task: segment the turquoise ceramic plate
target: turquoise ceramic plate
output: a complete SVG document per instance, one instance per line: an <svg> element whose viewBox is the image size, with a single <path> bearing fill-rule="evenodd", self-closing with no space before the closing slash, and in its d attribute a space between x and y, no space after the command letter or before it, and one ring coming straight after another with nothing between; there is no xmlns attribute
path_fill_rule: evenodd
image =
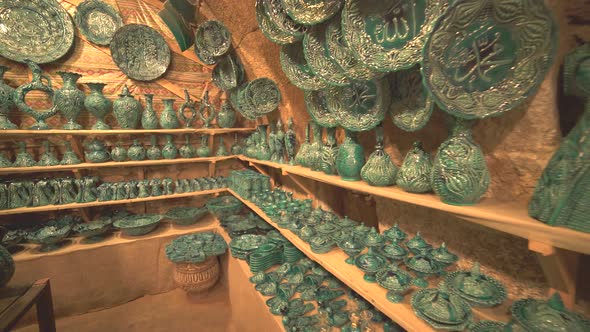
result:
<svg viewBox="0 0 590 332"><path fill-rule="evenodd" d="M329 55L326 45L325 25L319 25L310 29L305 36L302 44L305 58L309 66L314 73L331 85L343 86L350 84L349 80L342 69Z"/></svg>
<svg viewBox="0 0 590 332"><path fill-rule="evenodd" d="M220 57L227 53L231 47L231 34L224 24L219 21L213 20L209 20L200 24L195 32L195 48L199 50L200 53L209 57Z"/></svg>
<svg viewBox="0 0 590 332"><path fill-rule="evenodd" d="M38 64L52 62L60 58L68 52L74 41L74 27L68 12L55 0L2 0L0 4L0 55L8 59L19 62L23 62L28 59Z"/></svg>
<svg viewBox="0 0 590 332"><path fill-rule="evenodd" d="M277 85L273 80L266 78L259 78L249 82L241 92L240 98L240 102L242 105L242 109L245 105L249 109L258 117L271 112L277 109L281 100L281 94Z"/></svg>
<svg viewBox="0 0 590 332"><path fill-rule="evenodd" d="M294 36L280 29L270 20L265 11L264 4L263 5L264 0L256 0L256 17L260 28L264 35L270 40L275 43L284 45L285 44L289 44L301 40L303 36Z"/></svg>
<svg viewBox="0 0 590 332"><path fill-rule="evenodd" d="M527 1L521 0L499 1L461 0L454 3L436 23L423 51L423 65L422 69L425 85L431 92L435 101L442 109L455 116L470 119L499 115L519 105L528 97L536 92L552 63L557 44L557 25L543 1Z"/></svg>
<svg viewBox="0 0 590 332"><path fill-rule="evenodd" d="M100 45L109 45L115 33L124 24L117 10L111 6L111 5L100 0L87 0L77 5L74 20L81 33L91 42Z"/></svg>
<svg viewBox="0 0 590 332"><path fill-rule="evenodd" d="M303 37L304 33L308 30L306 27L295 22L287 13L280 0L262 0L264 8L265 13L268 18L273 24L276 28L282 31L287 34L291 35L295 37Z"/></svg>
<svg viewBox="0 0 590 332"><path fill-rule="evenodd" d="M411 69L394 72L388 76L391 89L391 103L390 110L393 121L396 126L406 131L416 131L424 127L429 120L433 112L434 107L434 103L428 91L424 88L419 66L416 66Z"/></svg>
<svg viewBox="0 0 590 332"><path fill-rule="evenodd" d="M241 84L244 77L244 70L242 65L238 57L234 54L230 52L222 57L218 64L214 68L212 74L212 79L214 84L221 89L225 91L233 89L237 87Z"/></svg>
<svg viewBox="0 0 590 332"><path fill-rule="evenodd" d="M328 108L325 96L323 90L318 90L316 91L305 91L305 102L307 111L310 115L314 121L323 127L329 128L338 126L337 118Z"/></svg>
<svg viewBox="0 0 590 332"><path fill-rule="evenodd" d="M313 25L324 22L329 19L340 11L345 0L325 0L321 1L315 0L281 0L281 4L291 18L296 22L305 25Z"/></svg>
<svg viewBox="0 0 590 332"><path fill-rule="evenodd" d="M447 0L347 0L342 13L342 25L344 38L358 59L363 63L376 70L385 72L408 68L412 67L421 60L421 53L425 40L430 32L436 19L444 10L447 6Z"/></svg>
<svg viewBox="0 0 590 332"><path fill-rule="evenodd" d="M303 52L302 43L299 42L288 45L281 46L280 60L283 71L292 84L303 90L317 90L325 88L329 85L323 80L313 73L306 60Z"/></svg>

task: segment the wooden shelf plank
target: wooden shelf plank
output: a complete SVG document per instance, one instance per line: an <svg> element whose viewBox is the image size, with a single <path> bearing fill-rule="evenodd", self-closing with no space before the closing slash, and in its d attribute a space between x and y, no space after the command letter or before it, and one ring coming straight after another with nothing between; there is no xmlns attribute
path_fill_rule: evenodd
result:
<svg viewBox="0 0 590 332"><path fill-rule="evenodd" d="M17 129L15 130L0 130L0 137L24 136L66 135L85 136L89 135L104 136L122 135L157 134L172 134L176 135L183 134L208 134L213 135L238 132L250 132L255 130L255 128L183 128L181 129L155 129L151 130L141 129L123 129L101 130L64 130L60 129L40 130Z"/></svg>
<svg viewBox="0 0 590 332"><path fill-rule="evenodd" d="M280 169L287 174L295 175L351 190L430 208L453 214L464 220L530 240L543 243L552 246L586 254L590 254L590 233L585 233L562 227L553 227L529 217L526 203L511 202L507 203L486 199L473 206L457 206L445 204L435 194L414 194L406 192L397 187L374 187L363 181L344 181L339 176L329 175L299 166L293 166L258 160L240 156L241 160Z"/></svg>
<svg viewBox="0 0 590 332"><path fill-rule="evenodd" d="M143 198L139 198L122 200L102 201L98 201L86 203L75 203L59 205L50 205L35 207L26 207L4 210L0 210L0 215L9 215L29 213L54 211L58 210L62 210L84 208L100 206L105 206L127 204L163 200L190 197L195 197L219 193L227 191L227 189L223 188L221 189L217 189L202 191L158 196L154 196Z"/></svg>
<svg viewBox="0 0 590 332"><path fill-rule="evenodd" d="M83 169L88 170L93 169L119 167L157 166L162 165L172 165L192 163L215 163L236 158L236 156L226 156L222 157L192 158L163 159L159 160L127 161L123 162L113 162L115 161L100 163L82 163L74 165L41 166L27 167L18 167L0 168L0 175L31 173L50 172L76 170Z"/></svg>

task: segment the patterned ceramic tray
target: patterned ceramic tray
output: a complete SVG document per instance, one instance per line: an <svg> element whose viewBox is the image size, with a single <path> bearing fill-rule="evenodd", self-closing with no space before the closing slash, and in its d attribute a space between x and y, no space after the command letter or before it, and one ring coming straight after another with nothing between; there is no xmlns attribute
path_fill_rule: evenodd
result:
<svg viewBox="0 0 590 332"><path fill-rule="evenodd" d="M195 48L198 48L200 53L210 57L219 57L227 53L231 47L231 34L224 24L219 21L213 20L209 20L199 25L195 33Z"/></svg>
<svg viewBox="0 0 590 332"><path fill-rule="evenodd" d="M283 45L293 43L302 39L302 35L298 36L294 36L278 28L270 19L266 13L264 6L264 0L257 0L255 8L256 8L256 17L260 28L264 35L270 40L275 43Z"/></svg>
<svg viewBox="0 0 590 332"><path fill-rule="evenodd" d="M323 90L319 90L315 91L305 91L304 95L307 112L308 112L314 121L323 127L329 128L338 126L338 119L328 108Z"/></svg>
<svg viewBox="0 0 590 332"><path fill-rule="evenodd" d="M109 45L115 33L123 24L122 19L116 9L107 3L100 0L86 0L77 6L74 20L81 33L91 42L100 45Z"/></svg>
<svg viewBox="0 0 590 332"><path fill-rule="evenodd" d="M214 68L212 74L212 79L216 86L223 90L227 91L233 89L237 87L241 84L244 77L244 70L242 64L237 56L230 52L222 57L218 64Z"/></svg>

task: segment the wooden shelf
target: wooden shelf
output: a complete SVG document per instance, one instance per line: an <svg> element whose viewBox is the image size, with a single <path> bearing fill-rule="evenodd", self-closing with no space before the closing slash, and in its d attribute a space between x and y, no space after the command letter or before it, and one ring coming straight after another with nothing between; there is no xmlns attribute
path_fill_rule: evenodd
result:
<svg viewBox="0 0 590 332"><path fill-rule="evenodd" d="M97 201L86 203L75 203L59 205L50 205L35 207L26 207L4 210L0 210L0 215L9 215L29 213L54 211L61 210L85 208L91 207L116 205L136 203L171 199L202 196L207 195L225 192L228 189L223 188L221 189L217 189L202 191L158 196L154 196L143 198L128 199L124 200L101 201Z"/></svg>
<svg viewBox="0 0 590 332"><path fill-rule="evenodd" d="M65 171L83 169L89 170L90 169L108 168L119 167L141 167L148 166L171 165L193 163L214 163L237 158L236 156L226 156L222 157L192 158L162 159L156 160L130 161L120 162L88 163L82 163L74 165L41 166L27 167L18 167L0 168L0 175L49 172Z"/></svg>
<svg viewBox="0 0 590 332"><path fill-rule="evenodd" d="M141 129L122 129L100 130L65 130L61 129L39 130L20 129L12 130L0 130L0 137L23 136L23 135L30 136L61 135L86 136L89 135L103 136L122 135L156 134L172 134L176 135L183 134L207 134L212 135L239 132L250 132L255 130L255 128L183 128L181 129L155 129L151 130Z"/></svg>
<svg viewBox="0 0 590 332"><path fill-rule="evenodd" d="M457 206L445 204L435 194L415 194L406 192L397 187L374 187L363 181L344 181L339 176L329 175L299 166L293 166L266 161L261 161L241 156L241 160L254 164L267 166L282 170L283 174L300 176L320 182L344 188L355 191L434 209L453 214L462 219L471 222L533 241L543 243L547 245L590 255L590 233L585 233L562 227L553 227L529 217L526 203L511 202L507 203L486 199L473 206Z"/></svg>

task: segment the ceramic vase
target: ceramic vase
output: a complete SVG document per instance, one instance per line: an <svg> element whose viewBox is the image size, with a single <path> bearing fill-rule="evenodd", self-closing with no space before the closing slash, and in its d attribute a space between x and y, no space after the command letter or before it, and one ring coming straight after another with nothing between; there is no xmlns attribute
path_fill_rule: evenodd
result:
<svg viewBox="0 0 590 332"><path fill-rule="evenodd" d="M180 124L176 113L173 106L175 99L163 99L164 108L160 115L159 122L161 127L165 129L175 129L179 128Z"/></svg>
<svg viewBox="0 0 590 332"><path fill-rule="evenodd" d="M339 148L336 160L336 167L341 178L346 181L357 181L361 179L360 174L362 168L365 162L364 152L362 146L357 142L356 133L346 130L346 138Z"/></svg>
<svg viewBox="0 0 590 332"><path fill-rule="evenodd" d="M40 158L38 164L40 166L54 166L59 164L59 162L56 157L54 153L50 150L50 143L49 141L45 141L43 142L44 152Z"/></svg>
<svg viewBox="0 0 590 332"><path fill-rule="evenodd" d="M191 99L187 89L185 89L184 92L185 98L184 102L179 109L178 117L183 121L185 128L190 128L192 123L197 117L197 112L195 102ZM186 109L188 109L190 113L189 117L186 114Z"/></svg>
<svg viewBox="0 0 590 332"><path fill-rule="evenodd" d="M165 135L166 143L162 149L162 156L166 159L174 159L177 157L178 151L174 143L172 135Z"/></svg>
<svg viewBox="0 0 590 332"><path fill-rule="evenodd" d="M308 167L315 171L321 171L322 165L322 150L323 146L322 137L322 127L314 121L311 122L312 135L313 139L310 145L308 157Z"/></svg>
<svg viewBox="0 0 590 332"><path fill-rule="evenodd" d="M438 149L433 165L431 176L431 184L434 191L441 199L445 203L455 205L472 205L478 202L487 190L490 180L490 175L486 163L484 155L480 147L474 140L471 133L471 122L467 120L456 118L453 124L450 137L442 143Z"/></svg>
<svg viewBox="0 0 590 332"><path fill-rule="evenodd" d="M153 94L144 94L145 102L145 107L142 114L141 119L141 125L143 129L158 129L158 118L156 113L153 107Z"/></svg>
<svg viewBox="0 0 590 332"><path fill-rule="evenodd" d="M251 136L246 139L245 143L245 147L243 150L244 155L249 158L256 158L257 149L256 148L256 141L253 136Z"/></svg>
<svg viewBox="0 0 590 332"><path fill-rule="evenodd" d="M84 102L84 106L86 110L95 116L97 120L95 124L92 126L92 130L108 130L112 128L104 122L104 119L109 112L111 111L113 104L109 99L104 96L103 91L106 84L102 83L86 83L90 90L90 94L85 98Z"/></svg>
<svg viewBox="0 0 590 332"><path fill-rule="evenodd" d="M157 143L157 138L155 135L151 135L151 146L147 149L146 154L148 159L151 160L157 160L161 159L162 153Z"/></svg>
<svg viewBox="0 0 590 332"><path fill-rule="evenodd" d="M176 263L173 278L177 286L184 290L186 292L191 293L202 292L213 287L219 278L220 270L217 256L211 256L201 263Z"/></svg>
<svg viewBox="0 0 590 332"><path fill-rule="evenodd" d="M236 113L232 108L228 102L227 101L222 105L221 109L217 115L217 123L220 128L231 128L235 125L236 119Z"/></svg>
<svg viewBox="0 0 590 332"><path fill-rule="evenodd" d="M242 147L239 143L238 136L237 132L235 135L234 133L234 141L230 149L232 155L241 155L243 151Z"/></svg>
<svg viewBox="0 0 590 332"><path fill-rule="evenodd" d="M15 272L15 264L11 254L5 247L0 245L0 287L5 287L12 278ZM1 226L0 231L0 240L7 234L7 229Z"/></svg>
<svg viewBox="0 0 590 332"><path fill-rule="evenodd" d="M257 147L257 151L256 158L259 160L270 160L271 155L270 152L270 148L267 141L267 135L268 125L264 124L265 125L259 125L258 128L258 134L259 132Z"/></svg>
<svg viewBox="0 0 590 332"><path fill-rule="evenodd" d="M326 142L322 150L321 161L321 171L326 174L333 175L337 174L336 161L337 154L339 149L337 145L336 138L336 128L326 128Z"/></svg>
<svg viewBox="0 0 590 332"><path fill-rule="evenodd" d="M54 103L50 109L42 110L36 110L27 105L25 101L25 98L28 93L32 91L40 91L45 93L52 101L54 96L54 91L52 87L51 79L47 76L42 74L41 68L35 63L29 60L23 60L29 67L32 73L32 81L19 86L14 92L13 96L14 102L20 111L26 113L35 119L36 123L31 126L30 129L35 130L45 130L50 129L45 120L53 116L57 113L58 109L57 105Z"/></svg>
<svg viewBox="0 0 590 332"><path fill-rule="evenodd" d="M288 128L285 134L284 145L285 143L285 150L287 154L289 161L289 165L295 165L296 159L296 153L297 139L296 134L293 128L294 126L293 118L290 117L287 124Z"/></svg>
<svg viewBox="0 0 590 332"><path fill-rule="evenodd" d="M285 141L286 135L284 131L283 130L283 125L280 118L279 118L277 122L276 129L277 129L276 136L276 162L280 163L281 164L285 163Z"/></svg>
<svg viewBox="0 0 590 332"><path fill-rule="evenodd" d="M19 146L19 151L16 156L15 160L13 164L14 167L30 167L35 166L38 164L29 152L26 151L27 147L25 142L20 141L16 144Z"/></svg>
<svg viewBox="0 0 590 332"><path fill-rule="evenodd" d="M202 99L200 102L200 106L198 112L198 116L203 122L203 128L209 128L211 122L215 117L216 113L216 109L213 104L210 103L209 98L209 92L210 91L206 90Z"/></svg>
<svg viewBox="0 0 590 332"><path fill-rule="evenodd" d="M84 107L84 103L85 95L83 91L79 90L76 86L77 80L83 76L73 72L65 72L61 71L57 73L62 77L63 85L61 89L56 90L53 99L54 105L56 105L60 111L68 121L62 128L66 130L77 130L82 129L82 126L76 123L77 118Z"/></svg>
<svg viewBox="0 0 590 332"><path fill-rule="evenodd" d="M60 162L61 165L71 165L80 164L81 162L80 158L78 156L73 150L70 142L66 141L65 143L64 141L64 152L62 158Z"/></svg>
<svg viewBox="0 0 590 332"><path fill-rule="evenodd" d="M182 158L194 158L197 154L197 149L190 144L190 137L189 135L185 135L185 144L179 149L179 153Z"/></svg>
<svg viewBox="0 0 590 332"><path fill-rule="evenodd" d="M428 192L432 190L430 178L432 169L432 160L429 154L423 150L421 142L418 141L413 143L413 147L407 154L399 170L396 182L404 191L415 193L421 193Z"/></svg>
<svg viewBox="0 0 590 332"><path fill-rule="evenodd" d="M9 67L3 66L0 65L0 130L17 129L17 126L9 120L9 115L14 107L13 96L15 90L4 82L4 76L5 72L9 70Z"/></svg>
<svg viewBox="0 0 590 332"><path fill-rule="evenodd" d="M0 152L0 168L3 168L12 167L13 163L10 160L5 154L4 152Z"/></svg>
<svg viewBox="0 0 590 332"><path fill-rule="evenodd" d="M128 154L127 149L124 148L121 141L117 141L116 145L111 151L111 158L113 161L120 162L126 161L128 157Z"/></svg>
<svg viewBox="0 0 590 332"><path fill-rule="evenodd" d="M305 138L299 149L299 150L295 156L295 164L300 165L304 167L308 167L308 157L310 146L310 141L309 137L310 131L309 122L306 126L305 131Z"/></svg>
<svg viewBox="0 0 590 332"><path fill-rule="evenodd" d="M395 184L398 169L389 156L384 150L383 130L381 125L376 128L376 137L377 143L375 147L375 151L371 154L361 171L361 178L370 185L375 186L390 186Z"/></svg>
<svg viewBox="0 0 590 332"><path fill-rule="evenodd" d="M134 98L132 94L129 91L127 85L125 85L122 92L119 96L119 99L115 100L113 104L113 112L118 123L120 127L124 129L135 129L138 127L142 111L142 107L140 102Z"/></svg>
<svg viewBox="0 0 590 332"><path fill-rule="evenodd" d="M199 148L197 149L197 153L198 157L204 158L205 157L210 157L211 155L211 150L208 145L208 136L206 135L202 135L201 138L201 144Z"/></svg>
<svg viewBox="0 0 590 332"><path fill-rule="evenodd" d="M218 147L216 151L215 156L220 157L226 156L228 155L227 150L225 146L224 141L222 136L220 136L219 141Z"/></svg>

